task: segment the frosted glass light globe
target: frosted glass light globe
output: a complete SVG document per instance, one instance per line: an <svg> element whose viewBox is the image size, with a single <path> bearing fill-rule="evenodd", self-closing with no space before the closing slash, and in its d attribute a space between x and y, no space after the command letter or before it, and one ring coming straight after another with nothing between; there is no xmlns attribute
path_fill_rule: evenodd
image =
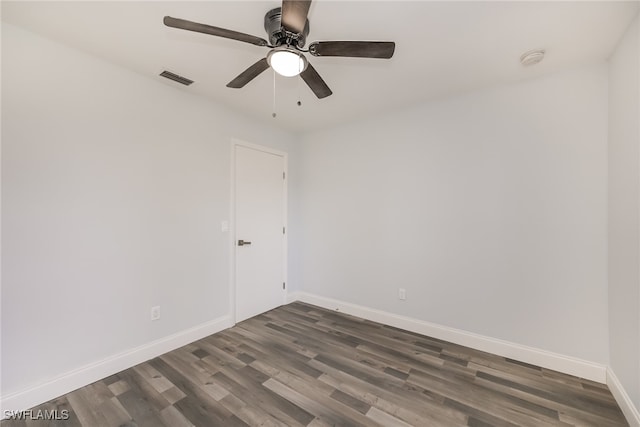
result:
<svg viewBox="0 0 640 427"><path fill-rule="evenodd" d="M279 74L286 77L291 77L299 75L306 67L306 58L300 54L289 50L274 50L269 53L267 58L270 66Z"/></svg>

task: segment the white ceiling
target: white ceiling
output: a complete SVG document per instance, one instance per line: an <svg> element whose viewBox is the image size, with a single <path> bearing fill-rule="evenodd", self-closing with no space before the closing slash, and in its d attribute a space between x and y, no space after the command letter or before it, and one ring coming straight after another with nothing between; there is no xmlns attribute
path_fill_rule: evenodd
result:
<svg viewBox="0 0 640 427"><path fill-rule="evenodd" d="M332 96L318 101L300 78L276 78L276 119L271 119L274 81L272 70L268 70L242 89L229 89L225 85L247 67L266 55L267 49L231 40L165 27L161 20L167 15L239 31L266 38L262 20L267 11L281 4L277 1L236 1L167 2L163 1L57 2L2 1L2 20L87 52L182 90L203 96L260 120L270 121L291 131L308 131L474 89L533 77L580 65L606 60L639 9L639 1L541 2L515 1L511 2L343 1L315 0L309 12L310 30L308 42L324 40L379 40L396 42L395 56L390 60L307 57L334 92ZM537 66L526 68L519 64L521 53L534 48L545 48L548 56ZM195 80L193 85L185 87L157 76L165 69ZM300 97L302 107L295 104Z"/></svg>

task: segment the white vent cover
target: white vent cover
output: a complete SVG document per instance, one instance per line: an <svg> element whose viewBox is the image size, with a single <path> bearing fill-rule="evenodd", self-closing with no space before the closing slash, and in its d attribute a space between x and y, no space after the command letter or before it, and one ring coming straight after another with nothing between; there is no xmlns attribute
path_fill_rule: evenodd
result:
<svg viewBox="0 0 640 427"><path fill-rule="evenodd" d="M194 81L187 78L171 72L166 70L159 74L159 75L166 78L182 84L187 86L193 83Z"/></svg>

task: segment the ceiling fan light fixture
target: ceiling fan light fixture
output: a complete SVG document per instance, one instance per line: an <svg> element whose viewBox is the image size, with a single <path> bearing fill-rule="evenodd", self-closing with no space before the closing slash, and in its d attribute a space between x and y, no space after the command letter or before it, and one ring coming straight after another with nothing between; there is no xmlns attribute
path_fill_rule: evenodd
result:
<svg viewBox="0 0 640 427"><path fill-rule="evenodd" d="M267 56L267 60L270 66L279 74L286 77L291 77L299 75L303 71L305 70L308 64L307 59L301 54L290 49L285 48L283 49L275 49L269 52Z"/></svg>
<svg viewBox="0 0 640 427"><path fill-rule="evenodd" d="M318 99L330 96L332 92L320 75L308 61L302 52L308 52L311 56L391 59L395 49L395 42L371 41L314 41L307 49L303 50L309 30L308 11L313 0L281 0L283 5L267 12L264 19L264 27L269 37L269 41L249 34L169 16L165 16L163 21L166 26L238 41L270 49L269 53L243 71L225 86L236 89L242 88L270 67L280 75L292 77L299 75Z"/></svg>

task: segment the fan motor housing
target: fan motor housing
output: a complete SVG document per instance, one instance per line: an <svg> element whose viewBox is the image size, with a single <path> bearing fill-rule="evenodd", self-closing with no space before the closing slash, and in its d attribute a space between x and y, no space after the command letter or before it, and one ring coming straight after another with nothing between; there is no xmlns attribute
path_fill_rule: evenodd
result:
<svg viewBox="0 0 640 427"><path fill-rule="evenodd" d="M269 42L274 46L280 46L284 44L288 44L295 45L295 47L302 48L305 44L307 36L309 32L309 22L307 18L304 29L302 33L296 34L289 33L282 27L281 20L281 7L270 10L270 11L266 13L264 20L264 26L269 38Z"/></svg>

